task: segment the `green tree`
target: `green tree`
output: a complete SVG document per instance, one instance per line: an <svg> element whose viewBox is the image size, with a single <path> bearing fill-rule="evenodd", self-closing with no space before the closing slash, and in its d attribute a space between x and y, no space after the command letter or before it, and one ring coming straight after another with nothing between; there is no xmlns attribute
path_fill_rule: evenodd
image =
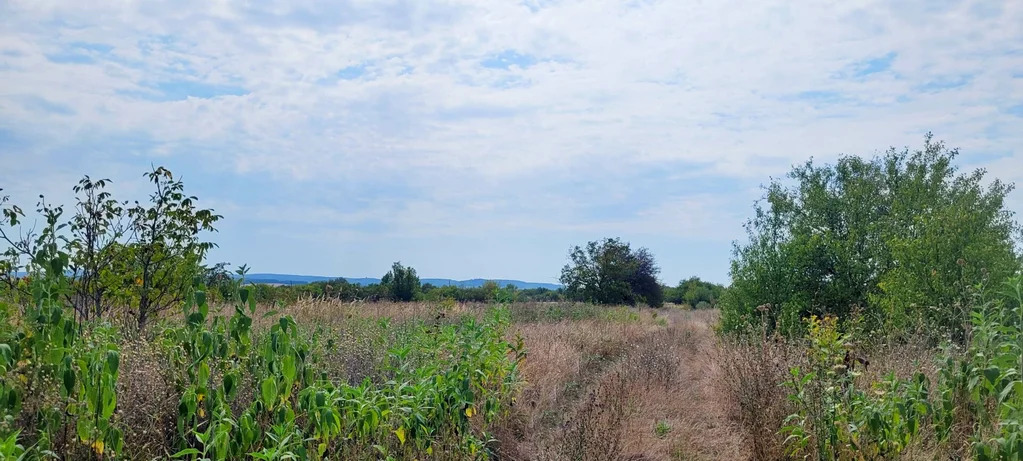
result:
<svg viewBox="0 0 1023 461"><path fill-rule="evenodd" d="M135 278L131 284L135 302L134 311L139 329L144 328L148 320L152 315L182 302L195 277L202 275L200 266L207 251L216 245L200 240L201 233L217 231L212 225L222 218L209 209L196 208L197 197L185 195L183 183L164 167L157 167L144 175L156 187L147 206L136 201L134 206L127 210L131 223L132 241L123 253L133 271L129 274Z"/></svg>
<svg viewBox="0 0 1023 461"><path fill-rule="evenodd" d="M1003 200L1013 187L998 180L985 181L983 169L961 175L952 163L959 152L927 136L922 150L915 151L890 149L885 155L868 159L844 155L833 165L820 166L811 160L789 172L790 184L775 180L767 187L765 200L755 206L755 216L746 223L749 241L735 246L731 269L732 285L723 298L722 319L725 330L738 330L766 319L769 325L792 333L801 330L801 319L814 315L833 315L845 320L855 313L866 322L900 328L917 321L961 332L966 320L964 310L955 308L968 300L970 288L987 280L1001 280L1018 267L1013 240L1019 230Z"/></svg>
<svg viewBox="0 0 1023 461"><path fill-rule="evenodd" d="M662 288L656 277L659 271L652 255L646 248L631 250L630 245L617 238L608 238L601 241L589 241L585 248L577 246L570 252L571 263L563 267L560 282L566 286L566 294L569 298L601 304L623 304L634 305L639 301L655 307L663 306L663 293Z"/></svg>
<svg viewBox="0 0 1023 461"><path fill-rule="evenodd" d="M410 267L405 267L399 262L395 262L389 272L382 277L381 283L386 289L391 300L408 302L414 300L419 292L420 288L420 281L414 268Z"/></svg>
<svg viewBox="0 0 1023 461"><path fill-rule="evenodd" d="M687 304L692 307L703 305L712 306L716 305L724 290L723 286L702 280L698 277L691 277L691 278L681 281L675 290L676 296L681 302Z"/></svg>
<svg viewBox="0 0 1023 461"><path fill-rule="evenodd" d="M110 307L107 294L113 289L107 281L118 257L118 252L122 247L119 242L128 230L122 221L125 215L124 204L112 198L111 194L104 189L110 181L106 179L93 180L86 175L73 189L76 195L75 215L71 218L69 229L68 250L71 255L70 268L73 290L70 296L71 304L78 314L85 319L102 316Z"/></svg>

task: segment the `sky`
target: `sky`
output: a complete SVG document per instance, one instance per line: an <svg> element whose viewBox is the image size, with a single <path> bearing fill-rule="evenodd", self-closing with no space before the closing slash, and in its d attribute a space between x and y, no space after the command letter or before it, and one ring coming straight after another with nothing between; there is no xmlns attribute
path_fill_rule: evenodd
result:
<svg viewBox="0 0 1023 461"><path fill-rule="evenodd" d="M731 249L765 184L811 157L826 163L843 154L871 156L892 146L918 148L927 132L961 150L961 168L984 168L1003 180L1023 183L1023 2L930 0L884 1L511 0L253 1L198 0L100 1L0 0L0 188L26 209L43 193L53 202L71 203L71 187L82 175L113 180L111 189L119 199L144 199L150 191L141 174L154 165L167 166L204 205L223 215L211 260L250 264L253 271L354 277L383 275L394 260L415 267L422 277L515 279L555 283L572 245L617 236L656 255L665 284L695 275L726 284ZM1023 211L1021 192L1012 193L1009 209Z"/></svg>

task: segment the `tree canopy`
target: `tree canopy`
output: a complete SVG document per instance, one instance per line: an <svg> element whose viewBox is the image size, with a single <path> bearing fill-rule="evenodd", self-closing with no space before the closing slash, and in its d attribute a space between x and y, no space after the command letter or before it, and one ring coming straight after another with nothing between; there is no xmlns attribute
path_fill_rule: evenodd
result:
<svg viewBox="0 0 1023 461"><path fill-rule="evenodd" d="M954 332L962 330L966 313L961 309L975 286L1010 275L1019 266L1014 241L1019 229L1003 201L1014 186L996 180L987 181L984 169L961 174L953 163L959 152L927 136L922 151L892 150L871 159L845 155L832 165L818 165L811 160L791 170L788 183L776 180L766 187L766 198L755 206L755 216L746 223L749 241L735 246L731 267L732 285L723 304L723 328L733 331L764 320L785 331L799 330L802 319L811 315L834 315L842 319L855 317L876 327L884 325L902 329L915 322L918 327Z"/></svg>
<svg viewBox="0 0 1023 461"><path fill-rule="evenodd" d="M638 301L659 308L663 303L663 295L662 288L656 277L660 269L656 264L652 254L645 248L631 249L629 244L617 238L607 238L603 240L588 242L585 248L577 246L570 253L571 263L564 266L560 280L565 287L568 298L602 304L622 304L635 305Z"/></svg>
<svg viewBox="0 0 1023 461"><path fill-rule="evenodd" d="M420 290L420 281L414 268L404 266L399 262L395 262L389 272L382 277L381 284L386 288L390 298L395 301L411 301L415 299Z"/></svg>

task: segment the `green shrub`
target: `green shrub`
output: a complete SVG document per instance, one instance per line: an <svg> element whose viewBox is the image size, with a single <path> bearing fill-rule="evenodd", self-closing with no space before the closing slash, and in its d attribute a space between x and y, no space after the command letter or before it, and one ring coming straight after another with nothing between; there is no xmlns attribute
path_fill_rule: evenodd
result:
<svg viewBox="0 0 1023 461"><path fill-rule="evenodd" d="M834 317L822 319L811 317L808 325L809 369L793 368L787 386L796 409L783 430L791 454L824 460L847 459L895 459L910 448L925 443L933 443L931 449L949 453L956 458L966 454L957 452L960 446L968 446L974 460L1023 459L1023 303L1023 276L1016 275L995 296L980 301L971 312L971 338L965 355L949 354L939 362L937 387L919 372L907 381L890 374L867 390L857 388L856 372L846 368L849 364L845 343L849 337L840 333ZM967 440L957 439L965 434Z"/></svg>
<svg viewBox="0 0 1023 461"><path fill-rule="evenodd" d="M764 317L771 328L797 335L804 331L802 318L833 315L844 321L859 310L871 330L905 334L912 325L940 340L951 335L964 344L972 287L1004 279L1019 265L1013 240L1019 230L1004 202L1013 185L985 179L983 170L960 174L953 163L959 152L927 137L923 149L915 152L890 150L884 156L867 159L854 156L842 156L835 164L822 166L810 161L791 170L787 182L774 181L767 187L765 202L756 206L754 216L747 224L748 242L736 246L731 267L732 285L722 301L722 326L727 331L757 331Z"/></svg>

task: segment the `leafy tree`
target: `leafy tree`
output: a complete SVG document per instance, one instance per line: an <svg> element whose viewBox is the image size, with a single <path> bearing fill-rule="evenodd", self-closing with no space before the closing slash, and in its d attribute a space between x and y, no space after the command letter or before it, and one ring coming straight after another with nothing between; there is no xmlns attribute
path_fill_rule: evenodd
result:
<svg viewBox="0 0 1023 461"><path fill-rule="evenodd" d="M3 259L0 265L5 284L12 290L16 288L17 272L21 269L30 274L39 274L53 272L49 265L49 261L60 261L60 268L66 268L69 256L65 248L60 248L60 242L67 240L61 237L61 231L68 226L60 221L64 211L62 206L54 206L47 203L44 196L40 195L36 211L44 217L46 223L42 230L37 232L35 227L25 230L20 226L25 215L23 210L16 205L9 203L9 196L0 196L0 208L3 214L3 224L0 228L0 240L6 242L8 246L3 253ZM16 236L13 231L16 226L19 230ZM3 228L9 225L11 230Z"/></svg>
<svg viewBox="0 0 1023 461"><path fill-rule="evenodd" d="M486 280L479 289L482 291L482 296L484 301L489 302L496 300L499 291L499 287L496 282L491 280Z"/></svg>
<svg viewBox="0 0 1023 461"><path fill-rule="evenodd" d="M676 295L680 301L694 308L701 305L710 306L716 305L724 290L724 286L704 281L697 277L692 277L682 281L675 290Z"/></svg>
<svg viewBox="0 0 1023 461"><path fill-rule="evenodd" d="M201 275L200 265L207 251L216 245L200 239L200 233L217 231L212 225L222 218L208 209L196 208L197 197L185 195L183 183L164 167L158 167L143 175L156 187L147 206L136 201L134 206L127 210L134 239L124 253L133 270L134 281L131 285L136 303L134 312L139 328L144 328L150 316L182 302L194 278Z"/></svg>
<svg viewBox="0 0 1023 461"><path fill-rule="evenodd" d="M499 288L495 294L495 301L499 303L506 304L515 302L519 298L519 293L517 287L512 284L507 284L504 288Z"/></svg>
<svg viewBox="0 0 1023 461"><path fill-rule="evenodd" d="M663 304L663 290L656 277L659 270L651 253L645 248L631 250L630 245L617 238L608 238L601 241L589 241L585 248L575 246L570 254L572 263L564 266L560 280L566 287L566 293L569 298L602 304L623 304L634 305L638 302L643 302L651 306L658 307Z"/></svg>
<svg viewBox="0 0 1023 461"><path fill-rule="evenodd" d="M106 179L93 180L86 175L73 189L77 197L75 208L75 214L71 219L69 228L68 251L72 255L70 267L73 291L69 299L76 312L85 319L102 316L111 306L104 300L113 287L108 282L111 278L111 270L115 265L119 250L124 247L118 243L128 230L123 221L125 214L123 204L112 198L111 194L103 189L110 181Z"/></svg>
<svg viewBox="0 0 1023 461"><path fill-rule="evenodd" d="M927 136L922 151L890 150L882 156L869 159L844 155L833 165L820 166L811 160L793 169L788 176L792 186L776 180L767 187L765 200L755 206L755 215L746 225L749 241L735 247L731 270L732 286L723 299L723 328L734 331L763 320L789 333L800 330L803 317L833 315L845 320L854 315L876 327L884 325L898 329L918 321L932 330L937 326L960 335L967 320L963 308L973 287L988 280L1001 280L1018 267L1013 240L1019 230L1003 200L1014 186L995 180L986 182L983 169L962 175L953 164L958 152Z"/></svg>
<svg viewBox="0 0 1023 461"><path fill-rule="evenodd" d="M414 300L420 289L420 282L418 277L414 268L410 267L405 267L399 262L395 262L389 272L382 277L381 283L386 289L391 300L408 302Z"/></svg>

